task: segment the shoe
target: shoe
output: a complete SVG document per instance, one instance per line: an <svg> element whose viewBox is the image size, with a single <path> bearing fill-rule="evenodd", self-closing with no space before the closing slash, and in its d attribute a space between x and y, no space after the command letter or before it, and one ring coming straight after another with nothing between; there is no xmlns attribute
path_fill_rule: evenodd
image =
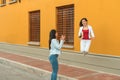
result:
<svg viewBox="0 0 120 80"><path fill-rule="evenodd" d="M84 51L84 55L85 57L88 53L89 52Z"/></svg>
<svg viewBox="0 0 120 80"><path fill-rule="evenodd" d="M81 51L83 52L80 52L80 54L84 54L85 51Z"/></svg>

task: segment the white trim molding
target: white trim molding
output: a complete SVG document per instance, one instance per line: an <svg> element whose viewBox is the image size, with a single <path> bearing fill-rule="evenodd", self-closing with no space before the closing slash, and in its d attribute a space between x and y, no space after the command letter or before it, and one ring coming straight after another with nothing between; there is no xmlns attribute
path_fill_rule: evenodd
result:
<svg viewBox="0 0 120 80"><path fill-rule="evenodd" d="M29 45L31 45L40 46L40 42L35 42L31 41L26 43Z"/></svg>
<svg viewBox="0 0 120 80"><path fill-rule="evenodd" d="M12 0L7 3L9 4L16 3L18 1L16 0Z"/></svg>
<svg viewBox="0 0 120 80"><path fill-rule="evenodd" d="M0 7L6 6L6 4L0 4Z"/></svg>
<svg viewBox="0 0 120 80"><path fill-rule="evenodd" d="M73 45L69 45L65 44L64 43L63 48L74 48L74 46Z"/></svg>

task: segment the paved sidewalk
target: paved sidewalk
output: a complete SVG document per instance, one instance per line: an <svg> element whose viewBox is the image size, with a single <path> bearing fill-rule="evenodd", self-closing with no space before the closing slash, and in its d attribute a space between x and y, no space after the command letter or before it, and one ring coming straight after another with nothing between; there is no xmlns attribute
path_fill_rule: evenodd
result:
<svg viewBox="0 0 120 80"><path fill-rule="evenodd" d="M97 71L97 72L101 72L101 71L103 72L110 73L118 75L120 75L120 56L114 56L106 55L98 53L94 53L90 52L88 55L84 56L78 52L73 51L69 50L70 51L63 50L62 53L63 54L59 56L59 63L68 65L82 68ZM15 44L4 43L0 43L0 52L4 52L18 55L21 55L34 58L37 59L39 59L43 60L48 61L49 49L45 48L36 47L30 46L26 46Z"/></svg>
<svg viewBox="0 0 120 80"><path fill-rule="evenodd" d="M59 74L62 75L77 79L78 80L120 80L120 76L113 75L104 73L97 72L81 68L69 66L68 65L60 64L59 67ZM0 52L0 57L8 59L14 61L24 64L38 68L48 71L52 72L51 71L51 66L49 62L47 61L42 60L38 59L36 59L29 57L19 55L15 54L8 53L2 52Z"/></svg>
<svg viewBox="0 0 120 80"><path fill-rule="evenodd" d="M45 80L41 77L37 76L37 75L26 72L12 67L7 65L1 64L0 65L0 80Z"/></svg>

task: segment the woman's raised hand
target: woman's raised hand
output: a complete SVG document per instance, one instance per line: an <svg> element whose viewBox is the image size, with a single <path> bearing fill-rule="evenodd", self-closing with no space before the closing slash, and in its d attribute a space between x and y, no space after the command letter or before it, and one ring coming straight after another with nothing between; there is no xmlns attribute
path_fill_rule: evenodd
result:
<svg viewBox="0 0 120 80"><path fill-rule="evenodd" d="M65 40L65 35L61 35L60 41L61 40Z"/></svg>

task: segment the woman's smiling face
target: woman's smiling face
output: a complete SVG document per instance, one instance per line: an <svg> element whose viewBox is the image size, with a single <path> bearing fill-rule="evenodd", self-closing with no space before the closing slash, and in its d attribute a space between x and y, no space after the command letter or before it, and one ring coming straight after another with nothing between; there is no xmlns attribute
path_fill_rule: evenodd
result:
<svg viewBox="0 0 120 80"><path fill-rule="evenodd" d="M82 20L83 27L84 26L88 25L87 24L87 21L86 20Z"/></svg>

